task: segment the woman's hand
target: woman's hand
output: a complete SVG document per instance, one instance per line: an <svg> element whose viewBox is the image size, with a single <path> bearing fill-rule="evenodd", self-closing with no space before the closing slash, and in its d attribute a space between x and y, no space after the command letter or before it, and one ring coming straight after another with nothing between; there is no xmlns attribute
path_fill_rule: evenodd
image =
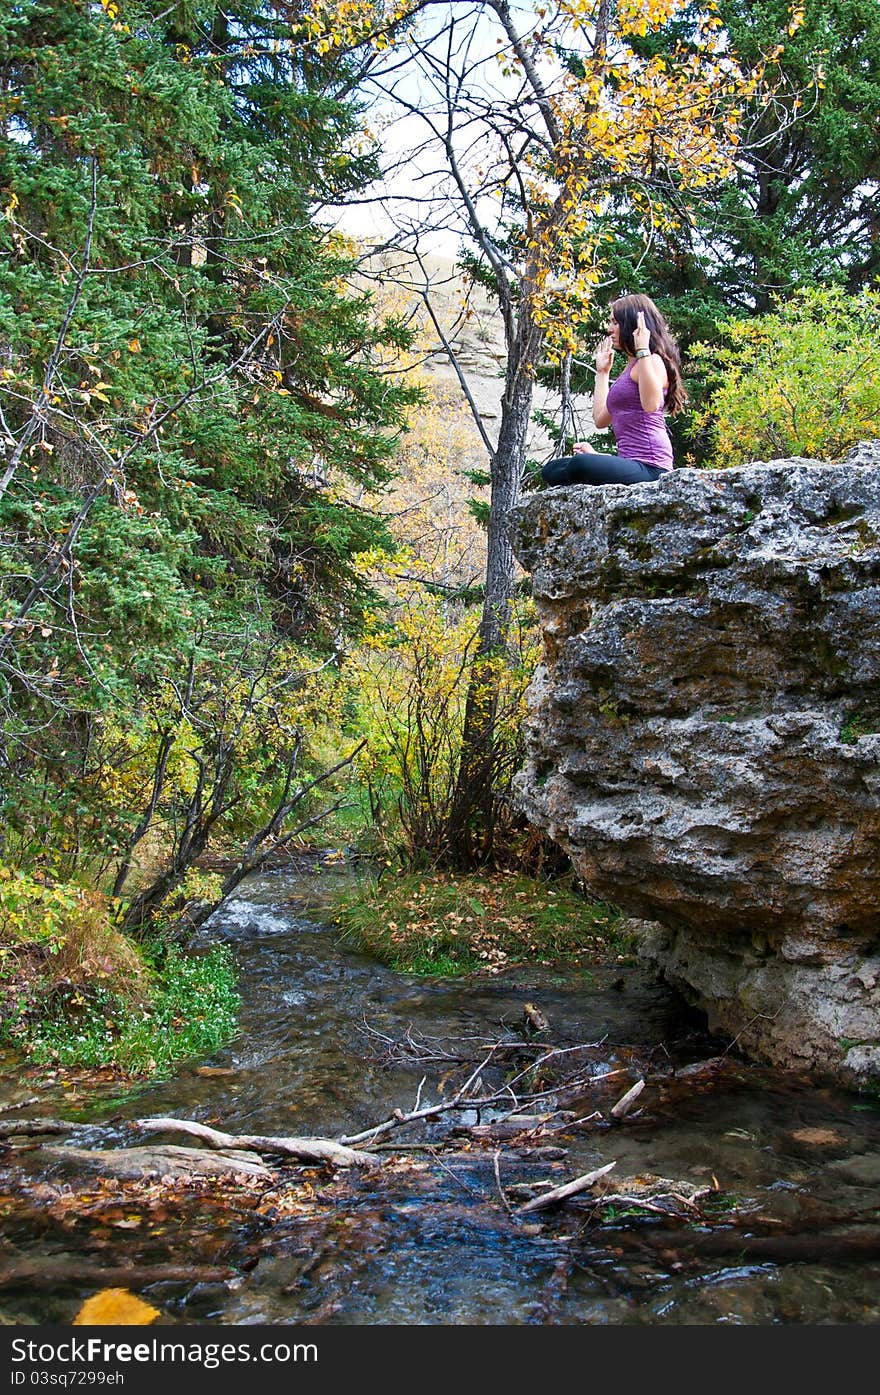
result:
<svg viewBox="0 0 880 1395"><path fill-rule="evenodd" d="M646 325L645 320L644 312L640 310L637 315L636 327L633 331L633 342L635 351L637 352L642 349L649 349L651 333Z"/></svg>
<svg viewBox="0 0 880 1395"><path fill-rule="evenodd" d="M604 337L600 343L596 351L595 360L596 371L600 373L610 372L612 366L614 350L611 335Z"/></svg>

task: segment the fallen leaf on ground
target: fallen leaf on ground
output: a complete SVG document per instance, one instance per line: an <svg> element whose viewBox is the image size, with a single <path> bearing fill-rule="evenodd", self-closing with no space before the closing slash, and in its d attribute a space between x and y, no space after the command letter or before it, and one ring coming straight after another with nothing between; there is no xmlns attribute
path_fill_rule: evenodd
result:
<svg viewBox="0 0 880 1395"><path fill-rule="evenodd" d="M840 1134L830 1129L818 1127L806 1127L792 1132L790 1136L793 1140L802 1143L820 1146L825 1145L837 1145L844 1141Z"/></svg>
<svg viewBox="0 0 880 1395"><path fill-rule="evenodd" d="M73 1320L73 1325L148 1325L161 1315L158 1311L125 1288L109 1288L101 1291L86 1300Z"/></svg>

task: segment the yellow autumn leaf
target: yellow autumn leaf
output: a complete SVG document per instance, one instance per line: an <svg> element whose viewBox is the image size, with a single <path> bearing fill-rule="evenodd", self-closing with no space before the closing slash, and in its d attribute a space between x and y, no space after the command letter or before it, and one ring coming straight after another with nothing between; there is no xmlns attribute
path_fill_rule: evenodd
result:
<svg viewBox="0 0 880 1395"><path fill-rule="evenodd" d="M100 1291L86 1300L73 1320L73 1325L149 1325L160 1315L159 1311L143 1301L125 1288L111 1288Z"/></svg>

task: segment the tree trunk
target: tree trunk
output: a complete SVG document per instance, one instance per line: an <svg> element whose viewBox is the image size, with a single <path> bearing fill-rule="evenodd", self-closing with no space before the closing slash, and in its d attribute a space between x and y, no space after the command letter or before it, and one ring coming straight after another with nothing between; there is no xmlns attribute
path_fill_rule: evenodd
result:
<svg viewBox="0 0 880 1395"><path fill-rule="evenodd" d="M515 580L515 561L509 531L510 513L517 503L524 470L533 391L535 365L542 337L533 322L529 308L529 296L522 288L513 342L508 344L508 366L498 442L491 463L491 499L488 526L486 586L478 640L467 693L458 774L448 828L448 862L457 870L466 870L492 857L497 808L496 771L496 722L498 705L493 660L507 655Z"/></svg>

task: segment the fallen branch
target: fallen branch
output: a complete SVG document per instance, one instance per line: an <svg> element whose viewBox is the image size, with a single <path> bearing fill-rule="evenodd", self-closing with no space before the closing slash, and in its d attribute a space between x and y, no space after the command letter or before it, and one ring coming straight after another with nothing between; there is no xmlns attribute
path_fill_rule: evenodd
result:
<svg viewBox="0 0 880 1395"><path fill-rule="evenodd" d="M133 1180L155 1177L172 1182L187 1178L246 1176L272 1180L273 1175L254 1151L196 1148L165 1144L142 1147L109 1149L75 1148L68 1146L55 1147L43 1144L41 1156L65 1171L90 1172L123 1180Z"/></svg>
<svg viewBox="0 0 880 1395"><path fill-rule="evenodd" d="M0 1122L0 1139L13 1136L54 1135L68 1133L77 1127L75 1122L56 1119L42 1118L32 1118L20 1120L9 1120Z"/></svg>
<svg viewBox="0 0 880 1395"><path fill-rule="evenodd" d="M557 1204L585 1190L616 1166L616 1161L612 1161L604 1166L535 1198L519 1208L517 1214L521 1215L543 1209Z"/></svg>
<svg viewBox="0 0 880 1395"><path fill-rule="evenodd" d="M669 1217L679 1214L668 1207L658 1204L656 1196L669 1195L691 1210L700 1210L693 1203L684 1198L672 1193L659 1193L652 1199L613 1193L608 1193L599 1197L586 1199L581 1205L591 1209L595 1209L610 1205L621 1205L663 1215Z"/></svg>
<svg viewBox="0 0 880 1395"><path fill-rule="evenodd" d="M484 1056L473 1069L463 1084L450 1099L437 1104L420 1107L418 1098L414 1108L408 1112L398 1109L384 1122L356 1134L344 1135L339 1140L341 1144L351 1145L373 1141L407 1124L418 1122L456 1110L478 1111L504 1102L510 1105L509 1115L526 1104L536 1105L543 1100L556 1101L561 1092L559 1085L542 1090L517 1094L513 1087L533 1072L541 1069L548 1061L588 1049L583 1045L566 1048L549 1048L534 1062L495 1090L477 1095L470 1092L479 1087L482 1074L495 1060L498 1055L510 1050L522 1050L522 1044L503 1041L488 1045ZM615 1071L596 1076L586 1076L565 1082L565 1091L574 1092L579 1099L587 1087L620 1072ZM564 1112L557 1108L553 1111L556 1115Z"/></svg>
<svg viewBox="0 0 880 1395"><path fill-rule="evenodd" d="M332 1140L316 1138L262 1136L258 1135L233 1135L219 1131L194 1121L166 1117L140 1120L135 1121L135 1126L147 1132L179 1132L200 1138L211 1147L219 1149L238 1148L252 1149L259 1153L278 1153L294 1157L302 1161L329 1163L334 1166L345 1167L351 1166L374 1167L381 1166L381 1159L372 1154L350 1148Z"/></svg>
<svg viewBox="0 0 880 1395"><path fill-rule="evenodd" d="M493 1161L496 1183L499 1196L504 1208L509 1216L513 1217L513 1210L501 1182L500 1167L500 1162L501 1150L497 1149L494 1155Z"/></svg>
<svg viewBox="0 0 880 1395"><path fill-rule="evenodd" d="M621 1119L627 1114L645 1087L645 1080L640 1078L617 1102L612 1108L610 1112L615 1119Z"/></svg>
<svg viewBox="0 0 880 1395"><path fill-rule="evenodd" d="M10 1102L0 1105L0 1115L32 1106L41 1102L37 1096L34 1096L23 1100L15 1102Z"/></svg>
<svg viewBox="0 0 880 1395"><path fill-rule="evenodd" d="M551 1113L523 1115L512 1114L488 1124L457 1125L452 1132L462 1132L477 1139L500 1140L514 1139L523 1136L538 1137L548 1132L565 1128L567 1123L551 1125L551 1121L561 1114L567 1119L574 1118L572 1111L555 1111Z"/></svg>
<svg viewBox="0 0 880 1395"><path fill-rule="evenodd" d="M439 1152L435 1150L433 1154L434 1160L441 1168L445 1172L469 1195L480 1201L483 1199L482 1194L473 1188L452 1170L448 1163L444 1161ZM471 1161L465 1154L464 1161Z"/></svg>
<svg viewBox="0 0 880 1395"><path fill-rule="evenodd" d="M363 1025L355 1024L355 1028L369 1037L385 1044L384 1059L389 1063L398 1060L408 1062L439 1062L464 1065L469 1064L473 1059L472 1055L467 1056L445 1050L441 1040L434 1038L414 1038L412 1028L408 1026L403 1039L399 1040L374 1028L364 1019Z"/></svg>
<svg viewBox="0 0 880 1395"><path fill-rule="evenodd" d="M476 1110L501 1101L516 1101L515 1093L506 1084L492 1093L475 1097L470 1096L470 1091L479 1080L483 1071L492 1060L498 1049L496 1044L488 1049L487 1054L472 1071L463 1084L451 1099L442 1103L421 1107L417 1107L407 1113L399 1109L395 1110L390 1118L378 1125L353 1135L343 1135L339 1142L348 1145L374 1140L406 1124L434 1117L456 1109ZM422 1092L419 1086L419 1098Z"/></svg>
<svg viewBox="0 0 880 1395"><path fill-rule="evenodd" d="M22 1288L55 1289L83 1284L93 1285L101 1289L109 1287L142 1288L154 1283L179 1282L192 1286L198 1283L217 1283L232 1279L234 1271L227 1268L195 1266L191 1264L142 1266L135 1265L105 1266L73 1260L58 1261L46 1256L33 1259L23 1259L5 1264L0 1275L0 1289Z"/></svg>
<svg viewBox="0 0 880 1395"><path fill-rule="evenodd" d="M590 1232L601 1248L609 1245L616 1249L658 1252L665 1266L676 1261L683 1262L705 1256L710 1257L733 1255L744 1261L783 1263L846 1263L880 1258L880 1232L876 1228L849 1235L821 1234L755 1235L728 1229L706 1233L687 1230L661 1230L645 1227L634 1230L616 1229Z"/></svg>

